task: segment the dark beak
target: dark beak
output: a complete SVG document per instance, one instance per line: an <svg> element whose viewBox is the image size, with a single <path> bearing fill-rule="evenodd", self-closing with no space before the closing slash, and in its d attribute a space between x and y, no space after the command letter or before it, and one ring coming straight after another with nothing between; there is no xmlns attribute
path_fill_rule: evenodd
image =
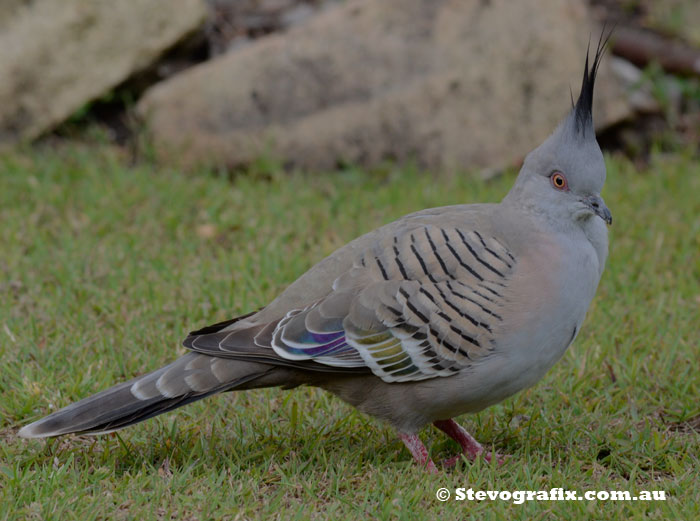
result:
<svg viewBox="0 0 700 521"><path fill-rule="evenodd" d="M610 211L601 197L596 195L590 195L582 201L591 208L595 214L605 221L608 225L612 225L612 215Z"/></svg>

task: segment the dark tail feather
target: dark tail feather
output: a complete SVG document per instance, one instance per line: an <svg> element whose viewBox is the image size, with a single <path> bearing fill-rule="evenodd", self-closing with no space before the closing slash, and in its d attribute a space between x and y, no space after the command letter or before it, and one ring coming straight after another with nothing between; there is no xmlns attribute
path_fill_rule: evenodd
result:
<svg viewBox="0 0 700 521"><path fill-rule="evenodd" d="M22 428L17 435L28 438L49 437L72 433L84 433L99 434L121 429L217 393L235 389L280 385L263 377L259 386L253 382L275 369L262 364L220 359L194 353L189 353L171 364L151 373L120 384L75 403Z"/></svg>

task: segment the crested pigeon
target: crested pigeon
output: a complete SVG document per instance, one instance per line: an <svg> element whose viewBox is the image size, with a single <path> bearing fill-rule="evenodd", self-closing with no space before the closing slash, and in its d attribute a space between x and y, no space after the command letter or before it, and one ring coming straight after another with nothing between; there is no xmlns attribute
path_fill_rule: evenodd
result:
<svg viewBox="0 0 700 521"><path fill-rule="evenodd" d="M19 435L30 439L74 433L109 433L220 392L279 386L287 389L302 385L317 386L334 394L361 411L391 424L418 463L432 471L436 469L417 433L430 422L459 443L466 457L488 456L481 445L451 418L479 411L535 384L563 354L578 334L604 268L608 251L607 227L613 219L600 194L607 174L592 122L593 86L606 42L599 43L591 68L587 53L580 96L552 135L526 157L513 187L500 203L458 205L418 211L353 240L311 268L262 310L191 332L184 342L189 352L169 365L79 401L20 429Z"/></svg>

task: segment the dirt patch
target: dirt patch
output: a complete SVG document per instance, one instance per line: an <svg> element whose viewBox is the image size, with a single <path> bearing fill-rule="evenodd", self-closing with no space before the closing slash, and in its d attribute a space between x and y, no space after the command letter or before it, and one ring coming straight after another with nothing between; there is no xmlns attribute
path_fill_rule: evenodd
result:
<svg viewBox="0 0 700 521"><path fill-rule="evenodd" d="M682 421L665 422L669 429L669 430L677 432L692 434L693 433L700 433L700 415L697 415L686 420Z"/></svg>

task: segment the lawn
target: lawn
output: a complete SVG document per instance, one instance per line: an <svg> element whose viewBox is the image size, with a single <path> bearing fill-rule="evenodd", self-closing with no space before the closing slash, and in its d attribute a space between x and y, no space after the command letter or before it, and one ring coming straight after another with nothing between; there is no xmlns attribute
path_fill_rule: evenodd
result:
<svg viewBox="0 0 700 521"><path fill-rule="evenodd" d="M210 172L185 173L140 162L132 166L120 151L107 146L72 145L8 153L0 159L0 519L458 519L700 519L700 346L700 164L689 153L653 154L649 167L639 170L624 159L608 157L608 181L603 195L614 216L609 263L581 334L565 356L537 386L481 413L459 419L481 441L512 457L501 468L478 460L434 476L421 472L390 428L364 416L318 389L266 390L217 396L109 436L29 440L15 438L18 427L112 384L161 366L185 350L179 344L189 330L261 307L314 263L355 236L417 209L466 202L499 201L514 181L513 171L486 183L462 173L439 177L389 166L373 174L351 169L335 174L282 174L265 161L236 178ZM665 502L576 501L572 502L436 501L435 492L440 487L482 490L536 490L560 487L571 490L666 490ZM421 434L437 460L455 452L458 446L431 427Z"/></svg>

